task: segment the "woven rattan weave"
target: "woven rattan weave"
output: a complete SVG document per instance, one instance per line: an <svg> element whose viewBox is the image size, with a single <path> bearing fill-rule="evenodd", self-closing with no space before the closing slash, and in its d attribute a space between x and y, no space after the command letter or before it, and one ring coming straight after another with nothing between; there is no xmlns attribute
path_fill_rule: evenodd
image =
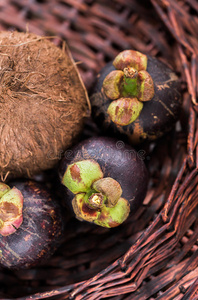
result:
<svg viewBox="0 0 198 300"><path fill-rule="evenodd" d="M73 219L68 220L68 232L64 242L51 259L35 269L19 271L0 270L0 299L60 299L93 300L97 299L134 300L156 299L193 300L198 299L198 206L198 122L197 118L198 108L197 98L198 88L198 2L194 0L91 0L0 0L0 30L11 30L28 31L47 36L55 36L52 40L56 45L61 46L62 40L66 41L76 62L85 85L89 92L99 70L119 52L124 49L135 49L154 56L166 63L177 72L182 85L183 107L180 121L172 132L146 148L140 146L150 173L149 189L143 206L133 218L129 218L121 227L111 230L97 228ZM84 137L101 134L91 120L87 120L84 132Z"/></svg>

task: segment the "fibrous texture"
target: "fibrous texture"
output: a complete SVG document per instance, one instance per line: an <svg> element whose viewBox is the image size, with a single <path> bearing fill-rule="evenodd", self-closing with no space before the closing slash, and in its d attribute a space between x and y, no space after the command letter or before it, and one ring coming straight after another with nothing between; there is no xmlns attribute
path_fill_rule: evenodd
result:
<svg viewBox="0 0 198 300"><path fill-rule="evenodd" d="M68 50L58 48L45 37L40 37L34 34L14 32L1 32L0 35L0 143L0 168L1 180L5 175L22 176L29 176L42 170L48 169L54 166L66 148L72 144L72 140L80 133L83 125L83 120L87 113L87 94L79 76L75 65Z"/></svg>

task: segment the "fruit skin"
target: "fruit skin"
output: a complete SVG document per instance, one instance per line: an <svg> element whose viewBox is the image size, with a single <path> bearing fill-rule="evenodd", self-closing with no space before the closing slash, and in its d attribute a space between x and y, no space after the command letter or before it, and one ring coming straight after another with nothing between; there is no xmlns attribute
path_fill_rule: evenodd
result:
<svg viewBox="0 0 198 300"><path fill-rule="evenodd" d="M10 186L14 186L22 192L24 198L23 209L23 221L21 225L14 234L7 236L0 236L0 250L1 248L0 257L0 266L5 268L14 269L24 269L34 267L51 256L57 248L60 245L64 228L64 223L60 207L52 198L50 193L42 184L32 181L16 181L18 182L9 183Z"/></svg>
<svg viewBox="0 0 198 300"><path fill-rule="evenodd" d="M69 152L66 151L60 163L59 172L60 180L61 182L67 167L67 166L75 162L86 159L94 159L100 166L105 177L110 177L116 180L121 185L122 191L122 197L129 201L130 205L131 213L134 213L144 200L146 194L148 181L148 173L144 163L143 159L139 157L137 152L130 146L116 139L107 137L93 137L83 141L72 148L71 148ZM62 185L65 201L72 211L71 202L75 195L69 191L66 187Z"/></svg>
<svg viewBox="0 0 198 300"><path fill-rule="evenodd" d="M102 87L104 79L109 73L115 69L115 68L110 61L101 71L91 92L90 98L92 106L92 114L93 118L100 128L108 135L115 135L120 134L127 137L129 143L134 144L138 144L144 141L151 140L155 140L171 130L178 119L180 114L181 106L182 102L180 90L180 83L175 73L163 63L156 59L150 56L147 56L148 60L147 71L151 76L153 80L155 93L153 98L149 101L144 103L143 108L138 118L131 124L124 126L119 126L112 122L107 112L108 107L112 101L104 93Z"/></svg>

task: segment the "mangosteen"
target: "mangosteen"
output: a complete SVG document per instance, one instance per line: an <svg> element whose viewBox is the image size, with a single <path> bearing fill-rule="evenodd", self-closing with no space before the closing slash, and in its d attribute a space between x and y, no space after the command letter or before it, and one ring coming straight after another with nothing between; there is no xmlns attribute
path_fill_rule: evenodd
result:
<svg viewBox="0 0 198 300"><path fill-rule="evenodd" d="M127 137L129 143L136 144L146 141L150 141L155 140L171 130L176 122L179 118L182 103L180 83L175 73L167 66L156 58L141 53L133 50L125 50L117 55L114 61L110 62L103 68L98 76L90 97L92 108L92 112L93 118L103 131L109 134L120 134L124 137Z"/></svg>
<svg viewBox="0 0 198 300"><path fill-rule="evenodd" d="M29 181L18 181L10 184L0 183L0 258L0 266L11 269L23 269L33 267L50 257L61 243L64 225L61 209L56 201L52 198L51 194L46 187L36 182L28 180Z"/></svg>
<svg viewBox="0 0 198 300"><path fill-rule="evenodd" d="M9 175L9 179L23 177L29 177L40 172L54 167L66 149L72 145L82 131L84 120L89 112L87 103L89 103L86 90L83 84L69 51L65 46L61 49L54 44L46 37L42 37L31 33L15 32L6 32L0 32L0 59L1 89L0 112L1 125L0 126L0 142L1 146L0 157L0 174L2 181Z"/></svg>
<svg viewBox="0 0 198 300"><path fill-rule="evenodd" d="M68 204L79 220L84 220L98 225L104 227L110 228L115 227L121 224L126 220L128 216L134 214L141 205L144 199L147 190L148 174L141 153L136 152L132 147L117 139L106 137L92 137L83 141L67 151L65 153L60 163L59 173L64 192L64 201Z"/></svg>

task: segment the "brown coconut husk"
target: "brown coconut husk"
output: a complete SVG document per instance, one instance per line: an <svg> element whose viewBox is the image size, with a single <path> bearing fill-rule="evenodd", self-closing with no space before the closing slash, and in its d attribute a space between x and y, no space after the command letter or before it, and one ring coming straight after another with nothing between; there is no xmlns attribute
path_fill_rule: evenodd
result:
<svg viewBox="0 0 198 300"><path fill-rule="evenodd" d="M1 146L0 157L0 176L3 181L8 175L13 177L25 176L29 177L38 172L54 167L57 162L63 153L72 143L74 138L78 136L83 127L84 116L86 118L88 107L87 105L88 101L87 94L68 49L61 49L57 47L46 38L31 33L7 32L0 32L0 87L1 91L0 110L0 142Z"/></svg>

